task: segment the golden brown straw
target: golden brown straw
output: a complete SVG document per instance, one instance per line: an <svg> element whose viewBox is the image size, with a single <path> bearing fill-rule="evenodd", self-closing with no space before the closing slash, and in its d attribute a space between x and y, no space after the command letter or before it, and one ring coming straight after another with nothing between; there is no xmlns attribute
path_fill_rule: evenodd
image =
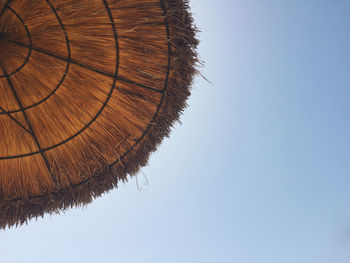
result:
<svg viewBox="0 0 350 263"><path fill-rule="evenodd" d="M195 31L187 0L0 0L0 228L21 224L29 219L71 207L88 203L94 198L117 186L119 180L126 181L128 174L133 175L147 163L150 153L154 151L164 137L169 135L170 129L185 107L197 62Z"/></svg>

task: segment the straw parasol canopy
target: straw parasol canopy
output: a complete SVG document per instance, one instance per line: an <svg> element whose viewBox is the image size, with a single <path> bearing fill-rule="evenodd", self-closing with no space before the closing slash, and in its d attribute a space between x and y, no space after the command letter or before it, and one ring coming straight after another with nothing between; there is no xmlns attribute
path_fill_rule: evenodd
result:
<svg viewBox="0 0 350 263"><path fill-rule="evenodd" d="M127 180L127 176L134 174L147 163L149 156L169 133L172 125L179 117L186 104L197 61L195 30L186 0L0 0L0 228L21 224L32 218L59 211L70 207L89 203L92 199L117 186L118 182Z"/></svg>

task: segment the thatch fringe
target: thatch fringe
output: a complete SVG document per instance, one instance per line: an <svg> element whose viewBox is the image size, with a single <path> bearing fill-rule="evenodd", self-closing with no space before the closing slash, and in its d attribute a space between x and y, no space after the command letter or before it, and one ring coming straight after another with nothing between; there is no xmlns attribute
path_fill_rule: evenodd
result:
<svg viewBox="0 0 350 263"><path fill-rule="evenodd" d="M24 198L0 199L0 227L3 228L19 225L25 223L30 219L40 217L47 213L59 213L65 209L78 206L84 205L90 202L95 198L105 193L118 186L119 181L124 182L128 180L128 175L132 176L136 174L140 168L146 165L151 153L155 151L157 147L165 137L169 136L171 130L174 124L179 118L186 106L186 101L190 93L190 88L196 71L197 59L196 49L198 42L196 38L196 29L189 11L188 0L161 0L161 4L164 12L164 17L168 33L169 42L168 51L170 54L170 59L168 67L168 79L166 91L161 97L161 102L155 117L146 130L145 134L139 139L135 141L133 147L122 156L120 156L116 164L110 167L104 168L83 181L71 186L51 193Z"/></svg>

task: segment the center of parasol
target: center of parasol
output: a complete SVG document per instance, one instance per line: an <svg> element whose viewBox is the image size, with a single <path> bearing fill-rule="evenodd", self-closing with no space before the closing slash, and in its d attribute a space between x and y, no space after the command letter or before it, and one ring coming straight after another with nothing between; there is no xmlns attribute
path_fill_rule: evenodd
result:
<svg viewBox="0 0 350 263"><path fill-rule="evenodd" d="M10 7L8 7L2 11L0 18L0 66L1 67L0 74L0 78L8 77L20 71L25 65L28 61L31 54L31 40L30 33L22 18L21 18L17 12Z"/></svg>

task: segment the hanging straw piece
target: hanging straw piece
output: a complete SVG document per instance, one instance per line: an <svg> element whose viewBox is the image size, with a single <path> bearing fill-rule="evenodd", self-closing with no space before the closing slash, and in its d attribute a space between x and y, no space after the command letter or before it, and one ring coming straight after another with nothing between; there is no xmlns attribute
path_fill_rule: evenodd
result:
<svg viewBox="0 0 350 263"><path fill-rule="evenodd" d="M198 42L195 36L196 31L189 10L188 2L183 0L0 0L0 227L19 225L46 213L55 213L71 207L87 204L95 198L117 186L118 182L127 180L127 175L135 175L141 167L146 165L149 156L169 133L172 126L186 106L186 100L190 94L190 88L196 69L197 60L196 49Z"/></svg>

